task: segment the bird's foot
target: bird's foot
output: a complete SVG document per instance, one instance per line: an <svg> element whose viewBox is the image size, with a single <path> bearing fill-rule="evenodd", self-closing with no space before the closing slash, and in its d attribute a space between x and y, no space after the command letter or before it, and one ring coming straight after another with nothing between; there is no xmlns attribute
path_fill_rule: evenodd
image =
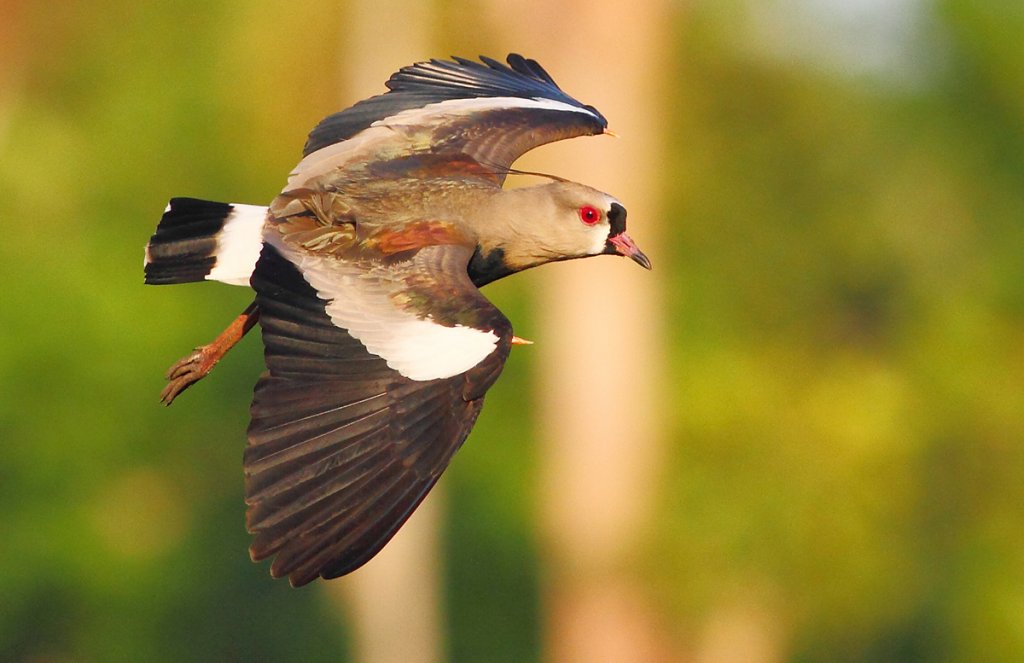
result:
<svg viewBox="0 0 1024 663"><path fill-rule="evenodd" d="M164 377L169 381L161 393L161 402L169 406L180 393L209 374L222 357L255 325L259 317L259 308L254 301L211 343L198 347L194 351L171 366Z"/></svg>
<svg viewBox="0 0 1024 663"><path fill-rule="evenodd" d="M161 402L169 406L180 393L210 373L224 353L216 342L197 348L191 353L172 365L165 374L165 379L169 382L162 391L160 397Z"/></svg>

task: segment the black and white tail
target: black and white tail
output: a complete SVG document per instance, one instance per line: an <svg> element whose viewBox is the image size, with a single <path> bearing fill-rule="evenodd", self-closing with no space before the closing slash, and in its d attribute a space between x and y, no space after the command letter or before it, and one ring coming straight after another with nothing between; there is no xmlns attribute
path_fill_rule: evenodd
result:
<svg viewBox="0 0 1024 663"><path fill-rule="evenodd" d="M172 198L146 248L145 261L145 283L158 285L213 280L235 285L248 285L262 246L262 228L268 208L261 206L221 203L189 198Z"/></svg>

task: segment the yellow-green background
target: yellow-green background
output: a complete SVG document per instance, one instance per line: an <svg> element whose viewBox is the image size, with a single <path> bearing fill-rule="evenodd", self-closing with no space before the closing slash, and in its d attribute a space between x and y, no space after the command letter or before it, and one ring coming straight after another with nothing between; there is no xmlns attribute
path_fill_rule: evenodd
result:
<svg viewBox="0 0 1024 663"><path fill-rule="evenodd" d="M1024 4L943 0L899 3L916 9L895 26L903 51L854 47L828 35L806 2L679 2L669 59L658 62L668 95L667 161L650 166L667 196L655 273L666 293L669 463L656 490L658 531L636 556L673 636L685 643L724 593L759 592L787 633L786 661L1024 661ZM246 560L240 461L252 384L262 369L258 339L249 338L205 381L168 410L156 401L165 366L216 331L248 302L244 290L204 284L165 288L142 287L142 247L172 194L260 204L278 191L311 125L339 106L338 54L344 11L333 2L73 0L61 3L2 3L0 116L0 659L22 661L337 660L348 640L318 589L293 590ZM535 364L514 362L491 394L479 427L447 476L450 507L445 558L448 649L454 661L530 661L541 655L538 547L532 514L535 450L521 407ZM473 3L441 5L446 22L430 56L487 51L498 58L517 46L473 36ZM518 320L530 318L530 295L511 280L489 292ZM581 48L608 48L615 35L572 35ZM844 39L858 42L857 26L848 24ZM789 14L779 27L763 18Z"/></svg>

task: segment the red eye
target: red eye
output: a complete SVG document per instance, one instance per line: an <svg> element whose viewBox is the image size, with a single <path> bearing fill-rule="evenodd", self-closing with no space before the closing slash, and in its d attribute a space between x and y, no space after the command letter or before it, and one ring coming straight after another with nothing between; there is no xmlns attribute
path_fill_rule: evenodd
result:
<svg viewBox="0 0 1024 663"><path fill-rule="evenodd" d="M584 206L579 209L579 215L584 224L593 225L599 222L601 217L601 212L594 207L587 205L589 206Z"/></svg>

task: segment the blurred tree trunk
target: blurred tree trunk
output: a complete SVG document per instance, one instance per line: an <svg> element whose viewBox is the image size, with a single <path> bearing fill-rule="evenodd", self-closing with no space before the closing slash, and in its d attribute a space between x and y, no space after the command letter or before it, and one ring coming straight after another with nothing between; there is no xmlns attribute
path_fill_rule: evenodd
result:
<svg viewBox="0 0 1024 663"><path fill-rule="evenodd" d="M7 133L9 114L15 102L24 69L22 60L25 56L25 46L26 42L22 20L22 2L18 0L0 0L0 146L2 146Z"/></svg>
<svg viewBox="0 0 1024 663"><path fill-rule="evenodd" d="M599 109L622 138L577 139L542 149L529 163L600 188L621 199L628 210L629 233L652 258L655 268L650 274L625 259L602 258L562 264L543 273L536 351L542 368L539 398L542 483L540 495L547 563L545 658L553 662L656 661L675 658L643 585L628 571L650 527L664 444L660 410L662 341L658 289L659 187L664 178L662 85L667 72L670 7L661 0L603 3L574 0L532 0L511 13L501 2L491 5L493 26L502 33L513 32L508 42L543 64L569 93Z"/></svg>
<svg viewBox="0 0 1024 663"><path fill-rule="evenodd" d="M441 571L438 551L441 513L444 501L443 486L437 486L383 551L361 569L347 577L328 584L328 592L347 608L338 614L347 614L353 641L353 659L364 663L429 663L444 660ZM409 63L424 59L431 53L432 5L414 0L354 0L348 3L340 37L342 78L348 82L349 92L340 102L345 105L385 90L383 84L390 73Z"/></svg>

